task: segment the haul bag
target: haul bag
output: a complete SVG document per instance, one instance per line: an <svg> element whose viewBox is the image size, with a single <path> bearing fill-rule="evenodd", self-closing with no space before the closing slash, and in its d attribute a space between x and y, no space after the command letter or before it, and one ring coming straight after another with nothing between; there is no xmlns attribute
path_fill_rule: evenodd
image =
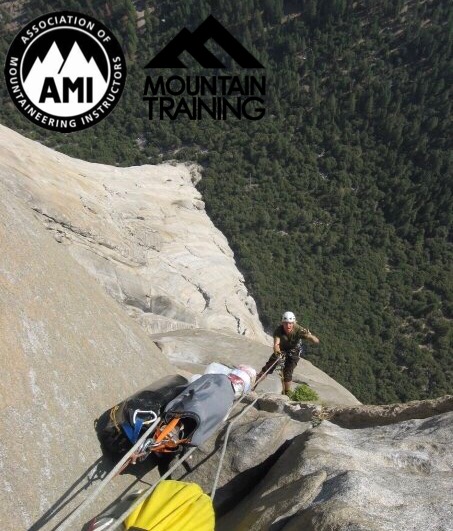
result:
<svg viewBox="0 0 453 531"><path fill-rule="evenodd" d="M128 398L104 413L99 419L97 425L98 437L102 447L106 452L115 456L123 455L128 451L143 432L147 430L147 425L153 421L157 416L161 416L164 407L186 387L188 380L180 375L171 375L157 381Z"/></svg>
<svg viewBox="0 0 453 531"><path fill-rule="evenodd" d="M124 522L125 529L131 531L135 530L146 531L214 531L215 525L215 516L211 498L204 493L198 484L169 480L161 482L149 497L132 512Z"/></svg>
<svg viewBox="0 0 453 531"><path fill-rule="evenodd" d="M221 374L206 374L184 388L181 394L168 403L164 411L164 418L167 423L174 417L180 417L184 428L185 437L189 439L188 444L192 446L199 446L219 427L228 414L234 402L234 391L228 376Z"/></svg>

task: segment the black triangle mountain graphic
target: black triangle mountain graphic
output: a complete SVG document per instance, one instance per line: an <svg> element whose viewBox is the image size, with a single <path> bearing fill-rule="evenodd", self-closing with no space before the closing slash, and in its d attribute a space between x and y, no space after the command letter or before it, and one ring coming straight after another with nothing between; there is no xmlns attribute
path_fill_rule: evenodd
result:
<svg viewBox="0 0 453 531"><path fill-rule="evenodd" d="M38 58L42 62L55 42L65 62L76 42L88 63L92 57L106 81L108 77L108 64L104 53L99 45L93 45L93 39L87 36L83 33L62 28L44 33L30 48L30 50L25 57L23 63L23 76L25 81L33 65ZM79 75L83 75L82 71Z"/></svg>
<svg viewBox="0 0 453 531"><path fill-rule="evenodd" d="M220 46L243 68L264 68L262 64L240 44L238 40L234 37L211 15L192 33L186 27L178 33L175 38L148 63L144 68L186 68L186 65L179 59L179 55L185 51L189 52L198 62L203 68L225 68L224 64L204 46L207 41L212 39Z"/></svg>

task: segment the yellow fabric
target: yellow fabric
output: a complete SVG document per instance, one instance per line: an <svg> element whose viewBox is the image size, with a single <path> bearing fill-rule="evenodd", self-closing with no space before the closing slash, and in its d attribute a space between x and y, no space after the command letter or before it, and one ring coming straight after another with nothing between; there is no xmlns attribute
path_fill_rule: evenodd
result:
<svg viewBox="0 0 453 531"><path fill-rule="evenodd" d="M147 499L134 510L124 522L125 530L162 531L213 531L215 526L215 517L211 499L202 490L197 484L170 480L161 482Z"/></svg>

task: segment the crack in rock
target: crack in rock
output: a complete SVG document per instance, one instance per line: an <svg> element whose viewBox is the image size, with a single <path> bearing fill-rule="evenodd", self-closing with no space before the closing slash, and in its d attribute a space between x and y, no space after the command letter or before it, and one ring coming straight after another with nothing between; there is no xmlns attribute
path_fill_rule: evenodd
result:
<svg viewBox="0 0 453 531"><path fill-rule="evenodd" d="M240 318L233 314L229 309L226 300L225 303L225 308L228 314L232 316L236 321L237 325L237 330L238 334L243 335L246 333L247 329L242 330L242 327Z"/></svg>

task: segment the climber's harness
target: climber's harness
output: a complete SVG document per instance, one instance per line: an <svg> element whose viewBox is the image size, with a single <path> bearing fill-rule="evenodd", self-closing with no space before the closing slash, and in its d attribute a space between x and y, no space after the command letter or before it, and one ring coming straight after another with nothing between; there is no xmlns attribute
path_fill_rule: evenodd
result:
<svg viewBox="0 0 453 531"><path fill-rule="evenodd" d="M287 357L293 360L298 360L303 357L306 351L305 346L302 342L302 340L299 340L295 347L294 347L288 351L282 351L280 355L276 354L278 358L276 368L277 370L283 367Z"/></svg>

